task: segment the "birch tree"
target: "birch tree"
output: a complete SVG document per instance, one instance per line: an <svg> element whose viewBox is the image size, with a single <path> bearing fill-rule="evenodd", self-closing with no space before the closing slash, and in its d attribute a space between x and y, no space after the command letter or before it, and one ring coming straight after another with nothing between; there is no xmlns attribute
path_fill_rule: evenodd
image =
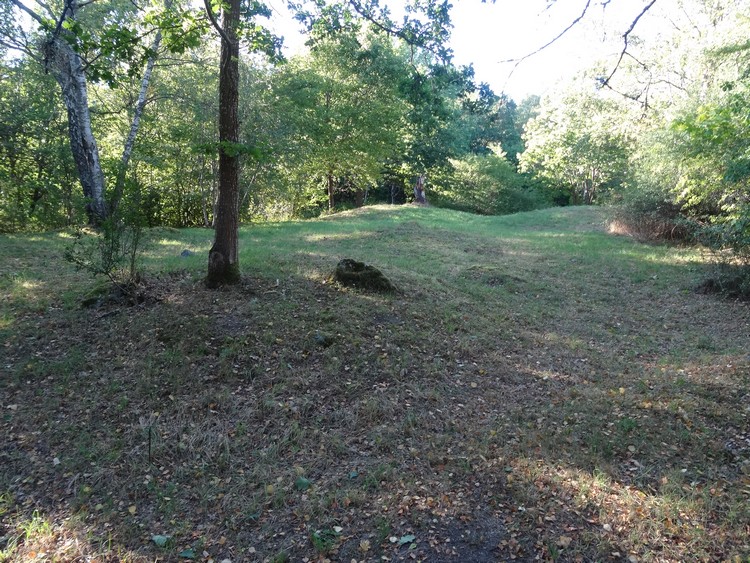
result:
<svg viewBox="0 0 750 563"><path fill-rule="evenodd" d="M9 0L13 5L37 23L43 35L35 46L26 33L19 28L13 29L14 35L7 37L4 43L11 47L21 48L30 56L41 63L58 83L68 115L70 146L87 203L87 213L91 222L99 222L107 216L105 200L104 181L97 144L91 128L91 117L88 99L87 82L84 63L80 55L74 48L76 42L73 33L81 7L78 0L66 0L61 12L56 14L46 3L36 11L19 0Z"/></svg>
<svg viewBox="0 0 750 563"><path fill-rule="evenodd" d="M141 82L141 93L135 106L130 130L123 152L114 195L115 207L121 194L124 176L146 102L146 93L162 36L158 27L169 19L152 19L151 29L146 29L138 23L139 14L135 4L111 2L95 4L95 0L67 0L57 9L40 0L33 4L18 0L0 0L0 12L4 17L0 29L0 45L21 51L41 65L57 81L67 113L70 147L86 201L86 211L90 224L100 224L109 214L104 173L102 169L98 145L92 130L92 120L88 90L90 81L107 83L114 87L118 81L117 72L125 72L131 77L140 73L141 63L146 62ZM32 31L17 23L19 13L30 19L37 28ZM182 34L182 42L195 41L197 27L192 25L192 29ZM153 33L154 37L149 48L142 45L141 38ZM180 49L179 42L173 42L172 49ZM87 26L87 19L94 19L93 23ZM87 11L94 12L87 18Z"/></svg>

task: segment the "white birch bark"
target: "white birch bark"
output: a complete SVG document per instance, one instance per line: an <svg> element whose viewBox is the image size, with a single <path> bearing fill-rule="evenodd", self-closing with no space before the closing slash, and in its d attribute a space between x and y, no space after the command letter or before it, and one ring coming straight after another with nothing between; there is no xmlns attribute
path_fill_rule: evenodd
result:
<svg viewBox="0 0 750 563"><path fill-rule="evenodd" d="M111 207L112 213L115 213L121 200L129 162L139 128L141 119L147 100L147 94L151 77L156 60L156 54L160 45L162 36L160 31L157 32L151 47L152 54L148 59L141 82L139 94L134 109L134 113L129 132L124 145L119 165Z"/></svg>
<svg viewBox="0 0 750 563"><path fill-rule="evenodd" d="M48 69L60 86L64 103L68 114L70 145L77 168L84 195L88 199L87 212L91 222L98 223L107 217L104 178L97 145L91 127L91 119L88 102L86 78L81 58L66 40L58 34L45 44L45 60ZM70 4L74 15L76 2L74 0Z"/></svg>

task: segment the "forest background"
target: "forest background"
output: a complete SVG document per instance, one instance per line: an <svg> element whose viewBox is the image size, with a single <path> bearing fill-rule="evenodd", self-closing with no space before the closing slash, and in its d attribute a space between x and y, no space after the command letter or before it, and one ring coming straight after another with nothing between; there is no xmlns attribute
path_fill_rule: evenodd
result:
<svg viewBox="0 0 750 563"><path fill-rule="evenodd" d="M254 5L246 15L246 42L240 58L240 142L235 148L241 155L240 215L246 221L307 217L374 202L411 202L415 178L425 175L431 204L486 214L503 214L546 206L631 200L637 210L696 220L704 227L722 225L734 233L747 222L747 180L750 173L747 138L748 76L747 20L743 2L659 1L643 18L668 16L663 26L640 39L637 26L626 35L621 60L609 56L540 97L533 95L519 102L476 81L472 67L456 67L444 45L450 26L447 4L435 4L422 13L416 4L404 19L421 24L386 34L374 8L341 4L296 7L306 28L308 52L283 60L277 39L261 31L264 8ZM54 229L82 222L86 203L70 146L68 116L49 64L39 49L49 25L71 31L67 40L82 59L87 81L92 130L100 151L109 200L117 190L146 226L212 226L218 190L217 83L217 35L210 30L203 14L189 6L103 2L81 5L74 19L45 20L32 32L17 25L18 4L5 2L0 93L0 223L4 232ZM149 60L155 70L145 91L140 128L128 162L122 158Z"/></svg>
<svg viewBox="0 0 750 563"><path fill-rule="evenodd" d="M259 23L270 13L266 4L94 1L36 2L0 0L0 228L0 427L0 560L236 561L343 560L626 560L631 561L744 560L750 552L750 473L748 317L746 303L709 294L718 289L736 298L750 293L748 2L585 0L556 33L599 24L595 14L630 5L622 27L598 26L612 40L600 59L540 96L517 101L481 82L471 67L455 65L448 47L451 12L447 3L417 0L403 16L392 16L374 1L295 5L309 50L283 59L277 38ZM331 269L345 255L379 266L399 290L379 295L332 282ZM241 241L244 276L234 267L236 285L209 292L204 286L205 258L227 240L220 254L236 259ZM411 204L421 177L429 206ZM613 231L677 244L644 244Z"/></svg>

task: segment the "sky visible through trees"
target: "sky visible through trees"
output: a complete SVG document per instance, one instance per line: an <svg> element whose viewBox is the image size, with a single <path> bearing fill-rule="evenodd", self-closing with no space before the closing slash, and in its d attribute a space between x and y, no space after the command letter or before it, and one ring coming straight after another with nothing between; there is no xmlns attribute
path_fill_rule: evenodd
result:
<svg viewBox="0 0 750 563"><path fill-rule="evenodd" d="M744 561L750 553L750 355L750 23L747 0L462 0L449 15L447 0L411 0L407 18L388 19L375 0L306 0L296 7L308 48L279 57L277 39L263 26L269 7L264 2L205 0L0 0L0 437L0 561L353 561ZM391 282L350 286L332 275L337 263L385 275ZM294 45L287 23L274 29Z"/></svg>
<svg viewBox="0 0 750 563"><path fill-rule="evenodd" d="M584 20L574 26L550 48L544 49L517 66L514 61L534 52L559 34L580 16L586 4L586 0L548 2L544 0L482 2L478 0L461 0L453 3L451 14L453 26L449 45L454 53L454 62L459 65L473 65L478 80L489 83L496 92L504 92L518 102L530 95L544 95L560 81L573 76L599 58L610 58L614 63L622 47L622 35L646 3L642 1L612 2L605 8L599 5L591 5ZM268 4L273 12L271 27L284 38L285 53L292 54L304 51L304 38L285 3L279 0L273 0ZM649 15L638 24L638 35L651 36L660 32L671 32L666 14L677 9L676 0L660 0ZM401 1L388 1L387 5L397 14L403 10Z"/></svg>

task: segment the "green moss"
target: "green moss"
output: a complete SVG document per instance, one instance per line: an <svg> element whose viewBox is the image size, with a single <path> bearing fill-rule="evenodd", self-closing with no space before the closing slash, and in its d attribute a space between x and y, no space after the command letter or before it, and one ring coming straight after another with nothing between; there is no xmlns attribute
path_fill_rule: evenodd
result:
<svg viewBox="0 0 750 563"><path fill-rule="evenodd" d="M238 261L233 263L227 264L220 268L213 267L209 263L209 271L205 280L205 283L208 288L213 289L226 285L233 285L238 284L241 280L241 274Z"/></svg>

